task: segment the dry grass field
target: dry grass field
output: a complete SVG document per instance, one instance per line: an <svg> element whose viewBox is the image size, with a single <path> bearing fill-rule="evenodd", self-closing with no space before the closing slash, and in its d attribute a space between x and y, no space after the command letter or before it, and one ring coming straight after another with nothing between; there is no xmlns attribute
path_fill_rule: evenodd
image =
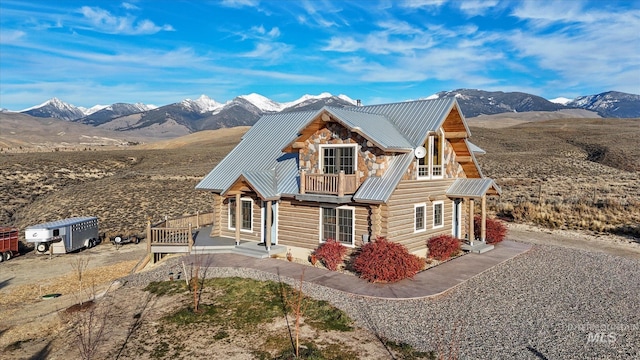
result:
<svg viewBox="0 0 640 360"><path fill-rule="evenodd" d="M472 141L488 152L478 158L485 175L495 178L503 190L503 197L490 202L490 208L499 216L519 222L531 223L554 229L577 229L634 236L637 242L640 237L640 147L637 142L640 137L640 119L558 119L523 124L497 129L472 127Z"/></svg>

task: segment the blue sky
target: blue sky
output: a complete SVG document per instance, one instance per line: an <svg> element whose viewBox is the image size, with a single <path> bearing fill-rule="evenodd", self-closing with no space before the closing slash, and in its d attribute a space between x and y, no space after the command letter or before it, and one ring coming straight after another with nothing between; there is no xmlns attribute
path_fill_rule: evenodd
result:
<svg viewBox="0 0 640 360"><path fill-rule="evenodd" d="M253 91L280 102L292 101L305 94L344 94L368 104L423 98L439 91L461 88L526 92L549 98L588 95L611 90L640 94L640 1L539 1L463 0L349 1L312 0L136 1L25 1L1 0L0 5L0 108L18 110L41 103L54 96L66 102L85 107L122 102L163 105L206 94L220 103Z"/></svg>

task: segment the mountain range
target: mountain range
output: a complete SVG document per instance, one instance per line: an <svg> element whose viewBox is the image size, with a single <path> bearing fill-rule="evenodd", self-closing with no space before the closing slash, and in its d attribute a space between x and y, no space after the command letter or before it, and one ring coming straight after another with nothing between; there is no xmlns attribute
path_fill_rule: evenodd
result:
<svg viewBox="0 0 640 360"><path fill-rule="evenodd" d="M118 103L106 106L98 105L88 109L74 106L54 98L44 103L19 112L36 117L56 118L110 130L123 131L142 130L163 131L179 134L183 134L210 129L215 129L254 124L262 115L271 113L320 109L324 106L344 107L355 106L359 103L345 95L334 96L328 93L323 93L317 96L307 95L289 103L279 103L258 94L252 94L239 96L225 103L220 103L204 95L195 100L187 99L180 102L157 107L153 105ZM456 97L462 111L466 117L472 117L510 112L555 111L570 109L583 109L595 112L602 117L627 118L640 118L640 95L611 91L595 95L581 96L572 100L564 98L549 100L535 95L519 92L493 92L470 89L459 89L439 92L426 98Z"/></svg>

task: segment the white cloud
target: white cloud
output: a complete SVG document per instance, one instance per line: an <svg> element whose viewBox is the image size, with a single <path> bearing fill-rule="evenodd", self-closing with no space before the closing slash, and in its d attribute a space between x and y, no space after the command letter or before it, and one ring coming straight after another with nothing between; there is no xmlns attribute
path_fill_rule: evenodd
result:
<svg viewBox="0 0 640 360"><path fill-rule="evenodd" d="M473 16L484 15L486 11L497 6L498 4L498 0L468 0L466 1L460 1L459 6L460 10L469 16Z"/></svg>
<svg viewBox="0 0 640 360"><path fill-rule="evenodd" d="M137 6L133 4L127 2L123 2L121 5L124 9L131 10L138 10L141 9Z"/></svg>
<svg viewBox="0 0 640 360"><path fill-rule="evenodd" d="M436 8L441 6L448 0L404 0L401 4L402 7L411 8L431 8L435 7Z"/></svg>
<svg viewBox="0 0 640 360"><path fill-rule="evenodd" d="M228 7L236 8L249 7L255 7L259 5L260 1L258 0L222 0L221 5Z"/></svg>
<svg viewBox="0 0 640 360"><path fill-rule="evenodd" d="M16 30L0 30L0 43L3 44L9 44L14 43L18 41L26 36L26 34L24 31Z"/></svg>
<svg viewBox="0 0 640 360"><path fill-rule="evenodd" d="M640 76L640 66L637 29L640 22L640 10L619 10L619 12L606 12L600 8L589 10L582 10L573 2L559 2L557 7L542 4L538 7L531 6L526 1L522 6L514 11L514 15L526 20L531 27L512 32L507 39L516 50L516 54L522 58L534 61L542 72L555 73L564 84L597 84L618 89L634 89L638 92ZM553 32L545 30L553 25Z"/></svg>
<svg viewBox="0 0 640 360"><path fill-rule="evenodd" d="M155 24L150 20L144 19L136 22L136 18L132 16L113 16L110 12L98 7L94 7L84 6L79 10L83 15L92 25L90 29L95 31L112 34L139 35L156 33L160 31L174 31L175 29L170 25L159 26Z"/></svg>

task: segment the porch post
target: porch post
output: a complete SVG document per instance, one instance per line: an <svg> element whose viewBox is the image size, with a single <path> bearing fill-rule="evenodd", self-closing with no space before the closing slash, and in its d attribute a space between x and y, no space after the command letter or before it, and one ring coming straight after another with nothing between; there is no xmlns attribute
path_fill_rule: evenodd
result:
<svg viewBox="0 0 640 360"><path fill-rule="evenodd" d="M266 206L265 210L266 214L266 230L265 245L267 252L270 252L271 241L272 221L273 216L272 215L272 201L270 200L266 202Z"/></svg>
<svg viewBox="0 0 640 360"><path fill-rule="evenodd" d="M483 242L486 242L486 195L483 195L481 199L481 239L479 239Z"/></svg>
<svg viewBox="0 0 640 360"><path fill-rule="evenodd" d="M342 170L339 172L338 181L338 188L337 190L339 198L344 196L345 187L345 183L346 179L344 170Z"/></svg>
<svg viewBox="0 0 640 360"><path fill-rule="evenodd" d="M468 218L469 226L469 237L470 245L473 246L473 243L475 239L474 232L474 202L473 198L469 198L469 211L468 215L469 219Z"/></svg>
<svg viewBox="0 0 640 360"><path fill-rule="evenodd" d="M241 194L237 193L235 197L235 217L236 221L235 222L235 238L236 245L237 247L240 243L240 229L242 224L241 223L241 209L242 211L241 204Z"/></svg>
<svg viewBox="0 0 640 360"><path fill-rule="evenodd" d="M300 173L300 194L305 194L306 184L306 172L305 170L301 170Z"/></svg>

